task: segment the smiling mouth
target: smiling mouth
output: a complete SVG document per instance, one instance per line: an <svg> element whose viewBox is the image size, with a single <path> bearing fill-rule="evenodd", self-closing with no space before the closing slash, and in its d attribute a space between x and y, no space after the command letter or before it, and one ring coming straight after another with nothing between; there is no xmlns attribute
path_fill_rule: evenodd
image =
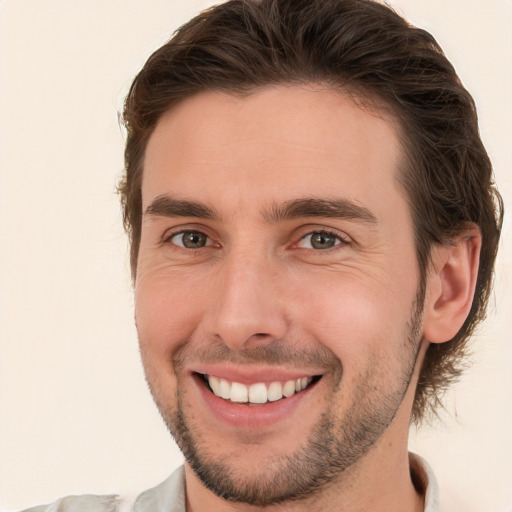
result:
<svg viewBox="0 0 512 512"><path fill-rule="evenodd" d="M306 376L292 380L282 381L276 381L268 383L258 382L248 385L209 375L203 374L198 374L202 379L210 391L216 396L232 403L253 405L251 404L264 404L268 402L274 402L288 398L305 390L318 381L322 376L321 375L311 376Z"/></svg>

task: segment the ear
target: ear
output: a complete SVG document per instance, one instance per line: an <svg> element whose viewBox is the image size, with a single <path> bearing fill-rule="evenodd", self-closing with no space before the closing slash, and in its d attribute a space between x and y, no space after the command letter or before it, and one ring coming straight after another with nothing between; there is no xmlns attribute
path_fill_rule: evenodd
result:
<svg viewBox="0 0 512 512"><path fill-rule="evenodd" d="M427 277L427 284L423 330L423 335L425 339L433 343L441 343L452 339L459 330L468 316L473 300L478 272L481 243L481 235L477 226L472 226L457 237L444 244L433 247L431 256L432 264Z"/></svg>

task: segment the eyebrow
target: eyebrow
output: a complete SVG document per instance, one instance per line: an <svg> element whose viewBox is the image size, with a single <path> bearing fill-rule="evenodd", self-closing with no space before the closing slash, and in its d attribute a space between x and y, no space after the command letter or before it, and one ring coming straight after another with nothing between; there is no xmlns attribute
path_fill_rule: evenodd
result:
<svg viewBox="0 0 512 512"><path fill-rule="evenodd" d="M273 205L265 216L268 221L274 223L287 220L304 217L314 217L335 218L359 221L369 224L378 224L376 216L368 209L349 200L343 198L331 199L305 198L288 201L281 205Z"/></svg>
<svg viewBox="0 0 512 512"><path fill-rule="evenodd" d="M302 198L288 201L280 205L272 205L264 214L265 220L270 223L276 223L297 218L310 217L335 218L359 221L369 224L377 224L377 219L373 213L365 207L343 198L331 199L307 198ZM203 219L218 220L222 217L215 209L203 203L191 200L186 200L174 198L168 195L161 195L153 199L146 209L144 215L151 216L174 217L193 217Z"/></svg>
<svg viewBox="0 0 512 512"><path fill-rule="evenodd" d="M204 219L219 219L220 215L212 208L202 203L189 200L183 200L171 197L167 195L161 195L153 199L146 209L144 215L149 216L176 217L194 217Z"/></svg>

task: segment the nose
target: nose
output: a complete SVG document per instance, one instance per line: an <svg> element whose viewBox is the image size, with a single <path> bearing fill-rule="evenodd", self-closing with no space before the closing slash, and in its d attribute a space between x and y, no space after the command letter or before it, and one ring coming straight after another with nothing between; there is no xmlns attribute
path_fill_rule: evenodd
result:
<svg viewBox="0 0 512 512"><path fill-rule="evenodd" d="M233 254L220 264L213 284L215 291L212 295L213 299L209 309L203 318L208 337L220 340L235 351L273 342L284 337L286 332L288 323L282 306L283 298L279 292L281 276L277 267L264 255Z"/></svg>

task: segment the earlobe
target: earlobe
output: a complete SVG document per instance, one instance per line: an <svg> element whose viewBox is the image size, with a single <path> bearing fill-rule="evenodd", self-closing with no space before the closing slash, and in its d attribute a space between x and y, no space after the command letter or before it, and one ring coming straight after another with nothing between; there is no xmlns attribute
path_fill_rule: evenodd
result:
<svg viewBox="0 0 512 512"><path fill-rule="evenodd" d="M432 265L427 280L427 284L423 333L424 338L433 343L441 343L452 339L462 326L469 313L473 300L478 272L481 243L481 235L477 226L473 226L445 244L433 248L432 259Z"/></svg>

